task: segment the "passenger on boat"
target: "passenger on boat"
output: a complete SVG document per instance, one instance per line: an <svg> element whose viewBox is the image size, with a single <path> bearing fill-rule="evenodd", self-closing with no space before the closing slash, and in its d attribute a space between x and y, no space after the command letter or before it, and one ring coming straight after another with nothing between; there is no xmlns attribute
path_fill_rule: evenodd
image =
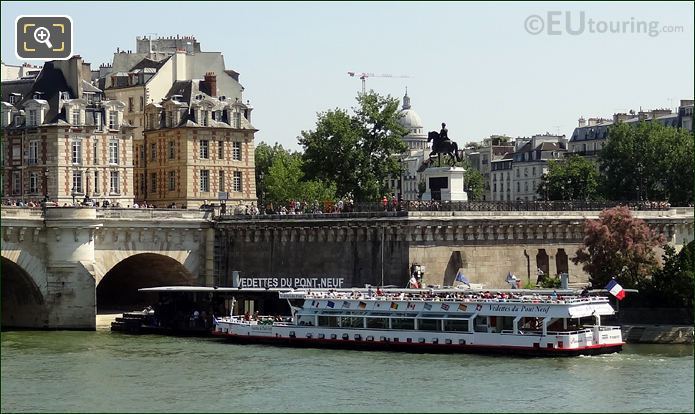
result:
<svg viewBox="0 0 695 414"><path fill-rule="evenodd" d="M246 321L250 321L250 313L247 311L244 315L244 320Z"/></svg>

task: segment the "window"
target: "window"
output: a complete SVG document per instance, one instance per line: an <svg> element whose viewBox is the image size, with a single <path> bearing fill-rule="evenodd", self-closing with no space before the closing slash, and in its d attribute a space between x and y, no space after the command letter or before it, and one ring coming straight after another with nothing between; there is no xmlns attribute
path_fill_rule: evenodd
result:
<svg viewBox="0 0 695 414"><path fill-rule="evenodd" d="M140 194L144 194L145 192L145 185L146 177L144 173L143 174L139 174L139 182Z"/></svg>
<svg viewBox="0 0 695 414"><path fill-rule="evenodd" d="M528 182L525 182L525 187L524 185L525 191L526 192L528 192Z"/></svg>
<svg viewBox="0 0 695 414"><path fill-rule="evenodd" d="M94 173L94 191L92 191L96 194L99 194L100 192L99 173L100 172L96 171Z"/></svg>
<svg viewBox="0 0 695 414"><path fill-rule="evenodd" d="M82 162L82 145L81 141L73 141L72 144L72 163L75 164L81 164Z"/></svg>
<svg viewBox="0 0 695 414"><path fill-rule="evenodd" d="M175 191L176 187L176 171L169 171L168 174L168 191Z"/></svg>
<svg viewBox="0 0 695 414"><path fill-rule="evenodd" d="M201 170L200 173L200 191L203 192L209 192L209 170Z"/></svg>
<svg viewBox="0 0 695 414"><path fill-rule="evenodd" d="M233 177L233 191L236 192L241 192L242 190L242 172L240 171L235 171Z"/></svg>
<svg viewBox="0 0 695 414"><path fill-rule="evenodd" d="M114 140L113 140L109 142L109 163L112 164L118 164L119 162L119 145L118 141Z"/></svg>
<svg viewBox="0 0 695 414"><path fill-rule="evenodd" d="M134 110L134 99L133 97L129 97L128 100L128 110L129 112L133 112Z"/></svg>
<svg viewBox="0 0 695 414"><path fill-rule="evenodd" d="M20 194L21 188L21 172L19 171L13 171L12 180L12 190L13 194Z"/></svg>
<svg viewBox="0 0 695 414"><path fill-rule="evenodd" d="M111 171L110 174L110 193L113 194L118 194L120 193L120 189L119 182L120 184L119 175L120 175L118 171Z"/></svg>
<svg viewBox="0 0 695 414"><path fill-rule="evenodd" d="M516 176L517 178L520 177L520 171L518 168L516 171Z"/></svg>
<svg viewBox="0 0 695 414"><path fill-rule="evenodd" d="M525 177L528 176L528 169L526 166L524 169L524 175Z"/></svg>
<svg viewBox="0 0 695 414"><path fill-rule="evenodd" d="M175 142L173 141L168 141L168 159L171 160L175 159Z"/></svg>
<svg viewBox="0 0 695 414"><path fill-rule="evenodd" d="M200 140L200 158L203 159L208 159L209 157L209 141L207 140Z"/></svg>
<svg viewBox="0 0 695 414"><path fill-rule="evenodd" d="M118 112L116 111L109 111L109 129L118 129Z"/></svg>
<svg viewBox="0 0 695 414"><path fill-rule="evenodd" d="M532 167L532 175L535 176L536 174L536 167L534 167L536 166Z"/></svg>
<svg viewBox="0 0 695 414"><path fill-rule="evenodd" d="M224 141L218 141L218 159L223 160L224 158Z"/></svg>
<svg viewBox="0 0 695 414"><path fill-rule="evenodd" d="M223 171L219 171L218 178L219 179L218 186L218 191L223 192L225 191L225 172Z"/></svg>
<svg viewBox="0 0 695 414"><path fill-rule="evenodd" d="M241 113L239 112L234 112L234 122L233 127L236 128L241 128Z"/></svg>
<svg viewBox="0 0 695 414"><path fill-rule="evenodd" d="M150 186L150 192L155 193L156 193L157 187L157 173L151 173L150 178L151 181Z"/></svg>
<svg viewBox="0 0 695 414"><path fill-rule="evenodd" d="M156 143L152 143L151 146L151 152L150 157L152 161L156 161L157 147Z"/></svg>
<svg viewBox="0 0 695 414"><path fill-rule="evenodd" d="M95 130L98 131L102 131L103 129L103 124L102 113L100 112L95 112Z"/></svg>
<svg viewBox="0 0 695 414"><path fill-rule="evenodd" d="M30 172L29 189L29 193L37 193L38 191L38 176L36 172L32 172L31 174Z"/></svg>
<svg viewBox="0 0 695 414"><path fill-rule="evenodd" d="M92 162L94 165L98 165L99 164L98 149L98 144L99 142L97 138L94 138L93 145L93 153Z"/></svg>
<svg viewBox="0 0 695 414"><path fill-rule="evenodd" d="M232 145L232 159L235 160L241 160L241 143L239 142L233 142Z"/></svg>
<svg viewBox="0 0 695 414"><path fill-rule="evenodd" d="M21 147L18 145L14 145L12 148L12 159L15 160L19 160L21 157Z"/></svg>
<svg viewBox="0 0 695 414"><path fill-rule="evenodd" d="M200 124L204 126L208 126L208 115L209 111L206 111L204 110L200 112L201 114L201 120Z"/></svg>
<svg viewBox="0 0 695 414"><path fill-rule="evenodd" d="M71 192L80 193L84 192L83 191L83 175L82 171L73 171L73 175L72 186Z"/></svg>
<svg viewBox="0 0 695 414"><path fill-rule="evenodd" d="M28 163L31 164L37 164L38 162L38 150L39 142L36 140L34 140L29 142L29 156Z"/></svg>
<svg viewBox="0 0 695 414"><path fill-rule="evenodd" d="M35 110L28 110L27 126L37 126L38 122L37 111Z"/></svg>
<svg viewBox="0 0 695 414"><path fill-rule="evenodd" d="M139 98L139 110L142 111L143 111L144 107L144 98L145 97L141 96Z"/></svg>
<svg viewBox="0 0 695 414"><path fill-rule="evenodd" d="M517 190L515 191L520 192L520 184L521 183L517 182Z"/></svg>
<svg viewBox="0 0 695 414"><path fill-rule="evenodd" d="M13 93L9 95L9 103L13 105L17 103L21 100L21 95Z"/></svg>
<svg viewBox="0 0 695 414"><path fill-rule="evenodd" d="M168 127L172 127L172 112L170 111L165 111L165 126Z"/></svg>
<svg viewBox="0 0 695 414"><path fill-rule="evenodd" d="M71 123L73 126L80 125L80 110L78 109L74 109L72 110L71 121L72 119Z"/></svg>

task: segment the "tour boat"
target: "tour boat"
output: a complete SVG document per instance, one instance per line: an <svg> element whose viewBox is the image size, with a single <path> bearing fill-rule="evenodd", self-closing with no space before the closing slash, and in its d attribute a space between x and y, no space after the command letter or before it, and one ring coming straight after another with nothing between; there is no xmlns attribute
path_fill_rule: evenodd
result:
<svg viewBox="0 0 695 414"><path fill-rule="evenodd" d="M368 290L330 289L278 291L280 299L289 301L292 316L286 318L243 315L232 315L214 320L213 334L241 343L258 343L310 347L323 347L424 352L466 352L561 356L590 355L620 352L624 343L618 326L601 326L601 316L615 314L606 296L592 296L571 291L506 290L486 291L451 289L404 289Z"/></svg>

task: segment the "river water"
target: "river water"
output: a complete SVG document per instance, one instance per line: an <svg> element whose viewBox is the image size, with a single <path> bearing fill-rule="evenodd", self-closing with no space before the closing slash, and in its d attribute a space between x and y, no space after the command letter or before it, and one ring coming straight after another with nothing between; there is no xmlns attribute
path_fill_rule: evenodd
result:
<svg viewBox="0 0 695 414"><path fill-rule="evenodd" d="M677 345L626 345L622 353L600 356L565 358L526 358L497 356L421 354L280 348L265 346L229 344L219 339L182 338L158 336L131 336L102 329L95 332L37 332L29 331L3 332L1 338L1 412L18 411L88 412L97 411L130 412L302 411L321 412L353 411L372 412L450 411L483 412L693 412L693 347Z"/></svg>

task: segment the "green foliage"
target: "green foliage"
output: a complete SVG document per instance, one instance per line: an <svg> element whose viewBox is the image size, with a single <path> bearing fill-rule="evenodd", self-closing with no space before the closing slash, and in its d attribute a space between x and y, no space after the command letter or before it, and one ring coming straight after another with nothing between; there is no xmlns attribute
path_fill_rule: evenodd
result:
<svg viewBox="0 0 695 414"><path fill-rule="evenodd" d="M606 177L606 194L610 194L613 199L667 200L671 202L692 202L694 181L692 172L694 167L693 134L685 130L664 126L657 122L641 122L635 126L621 123L611 127L608 132L608 142L599 155L600 166Z"/></svg>
<svg viewBox="0 0 695 414"><path fill-rule="evenodd" d="M547 276L541 280L541 287L544 288L560 288L561 286L561 281L560 277Z"/></svg>
<svg viewBox="0 0 695 414"><path fill-rule="evenodd" d="M484 185L484 177L478 170L473 167L468 159L465 159L460 162L461 166L466 169L464 181L464 190L468 193L469 201L479 201L483 199Z"/></svg>
<svg viewBox="0 0 695 414"><path fill-rule="evenodd" d="M576 255L572 260L575 264L583 264L583 270L590 275L590 280L594 286L604 287L612 277L617 277L621 285L626 288L635 288L641 285L658 266L658 262L655 256L654 247L662 246L664 242L663 236L652 233L645 221L633 218L627 207L616 207L601 212L598 220L586 220L584 225L585 235L583 246L577 250Z"/></svg>
<svg viewBox="0 0 695 414"><path fill-rule="evenodd" d="M264 195L263 199L264 203L276 203L284 204L291 200L321 201L334 200L336 189L335 183L304 179L302 154L290 151L277 144L273 147L260 143L255 153L261 156L261 171L265 170L262 184Z"/></svg>
<svg viewBox="0 0 695 414"><path fill-rule="evenodd" d="M319 113L314 131L302 131L299 142L304 148L303 160L306 177L320 181L336 183L337 194L341 196L352 193L356 201L375 201L387 191L386 181L389 176L400 176L402 167L395 155L404 152L407 147L401 138L408 132L397 123L399 101L389 96L384 97L372 92L358 95L358 107L353 108L354 115L350 115L346 110L336 109Z"/></svg>
<svg viewBox="0 0 695 414"><path fill-rule="evenodd" d="M651 280L647 281L641 291L651 302L661 306L686 307L692 310L695 291L695 241L692 241L682 249L680 253L676 254L675 249L667 244L664 248L664 253L663 258L664 266L653 274Z"/></svg>
<svg viewBox="0 0 695 414"><path fill-rule="evenodd" d="M529 280L523 285L523 289L532 289L536 288L536 284L533 281Z"/></svg>
<svg viewBox="0 0 695 414"><path fill-rule="evenodd" d="M543 177L538 189L538 194L549 200L592 200L598 198L598 194L600 176L593 163L585 158L580 156L575 155L563 160L551 160L549 163L549 172Z"/></svg>

